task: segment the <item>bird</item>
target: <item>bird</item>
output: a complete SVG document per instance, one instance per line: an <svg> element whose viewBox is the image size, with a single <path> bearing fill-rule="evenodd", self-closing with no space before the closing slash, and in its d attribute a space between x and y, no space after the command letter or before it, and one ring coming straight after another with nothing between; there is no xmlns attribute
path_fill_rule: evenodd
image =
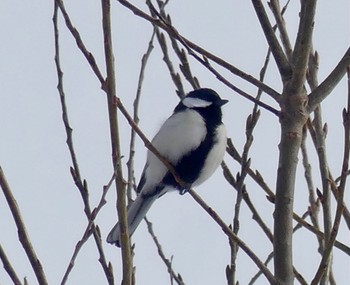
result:
<svg viewBox="0 0 350 285"><path fill-rule="evenodd" d="M155 201L169 191L174 190L179 191L180 194L184 194L190 189L201 184L211 176L222 162L225 153L227 141L226 129L222 121L222 112L221 107L229 101L222 98L213 90L208 88L201 88L192 91L182 98L182 99L175 108L172 114L163 124L151 142L158 151L174 168L176 174L185 185L180 185L177 178L173 176L164 163L159 160L155 154L148 150L146 162L138 185L136 189L137 196L127 211L128 229L129 235L132 235ZM107 242L120 247L120 228L118 222L112 229L107 237Z"/></svg>

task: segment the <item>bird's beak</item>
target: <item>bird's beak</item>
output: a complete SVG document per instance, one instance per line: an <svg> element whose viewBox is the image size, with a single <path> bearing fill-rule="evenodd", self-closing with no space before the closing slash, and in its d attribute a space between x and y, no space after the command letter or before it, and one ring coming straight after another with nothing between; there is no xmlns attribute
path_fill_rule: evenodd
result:
<svg viewBox="0 0 350 285"><path fill-rule="evenodd" d="M221 107L222 106L228 102L229 102L229 101L225 99L221 99L221 100L217 102L217 105Z"/></svg>

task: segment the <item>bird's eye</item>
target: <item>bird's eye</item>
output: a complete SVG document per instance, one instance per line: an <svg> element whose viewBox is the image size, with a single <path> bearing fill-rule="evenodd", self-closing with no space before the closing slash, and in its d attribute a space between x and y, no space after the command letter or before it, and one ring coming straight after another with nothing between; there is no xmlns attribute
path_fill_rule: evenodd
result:
<svg viewBox="0 0 350 285"><path fill-rule="evenodd" d="M213 104L211 102L197 98L189 97L185 97L182 102L186 107L191 108L202 108L207 107Z"/></svg>

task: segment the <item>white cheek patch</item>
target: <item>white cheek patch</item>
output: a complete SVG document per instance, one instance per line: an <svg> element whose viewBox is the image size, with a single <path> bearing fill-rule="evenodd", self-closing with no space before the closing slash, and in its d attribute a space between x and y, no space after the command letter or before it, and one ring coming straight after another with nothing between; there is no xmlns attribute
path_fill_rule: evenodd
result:
<svg viewBox="0 0 350 285"><path fill-rule="evenodd" d="M182 102L186 107L191 108L202 108L210 106L212 103L205 100L200 99L191 97L187 97L183 99Z"/></svg>

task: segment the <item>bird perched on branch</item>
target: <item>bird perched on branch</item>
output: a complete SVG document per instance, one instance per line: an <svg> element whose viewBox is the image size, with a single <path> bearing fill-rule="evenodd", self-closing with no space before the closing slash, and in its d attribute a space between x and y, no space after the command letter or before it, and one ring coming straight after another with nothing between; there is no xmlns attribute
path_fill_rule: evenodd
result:
<svg viewBox="0 0 350 285"><path fill-rule="evenodd" d="M132 235L152 205L154 201L170 190L178 190L182 195L193 186L196 186L202 183L210 177L221 163L226 149L226 132L225 127L222 122L222 114L221 107L229 101L221 99L219 95L211 89L204 88L195 90L191 92L181 100L174 110L173 114L167 119L153 139L152 144L165 159L174 167L177 177L175 177L154 153L148 150L147 160L137 189L138 195L135 200L128 209L128 226L129 234ZM106 242L120 246L120 228L118 222L110 232ZM178 177L183 182L180 186Z"/></svg>

